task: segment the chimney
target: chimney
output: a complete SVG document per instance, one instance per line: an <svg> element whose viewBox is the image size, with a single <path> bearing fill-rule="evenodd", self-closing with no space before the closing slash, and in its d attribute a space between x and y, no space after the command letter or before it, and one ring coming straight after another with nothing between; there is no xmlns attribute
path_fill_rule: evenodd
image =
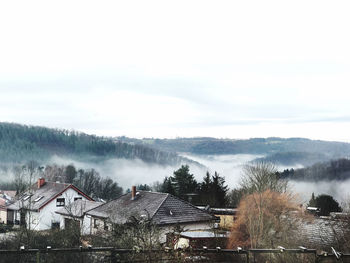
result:
<svg viewBox="0 0 350 263"><path fill-rule="evenodd" d="M42 187L45 183L45 179L43 178L39 178L38 181L38 189Z"/></svg>
<svg viewBox="0 0 350 263"><path fill-rule="evenodd" d="M136 186L132 186L131 193L131 200L135 200L136 196Z"/></svg>

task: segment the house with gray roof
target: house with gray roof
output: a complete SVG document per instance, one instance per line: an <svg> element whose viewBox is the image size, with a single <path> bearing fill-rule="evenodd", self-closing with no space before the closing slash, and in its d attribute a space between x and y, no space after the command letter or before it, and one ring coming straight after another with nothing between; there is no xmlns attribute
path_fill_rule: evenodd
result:
<svg viewBox="0 0 350 263"><path fill-rule="evenodd" d="M7 224L24 225L31 230L44 230L56 227L60 227L60 215L56 213L60 208L72 206L73 203L78 200L85 200L92 201L94 200L72 184L68 184L56 182L46 182L44 178L39 178L37 183L33 184L29 189L19 196L15 202L7 207Z"/></svg>
<svg viewBox="0 0 350 263"><path fill-rule="evenodd" d="M70 206L66 206L59 209L56 213L60 215L60 228L63 229L73 224L79 227L82 234L87 235L93 234L91 232L91 217L85 217L85 213L103 204L102 202L98 202L80 199L75 201Z"/></svg>
<svg viewBox="0 0 350 263"><path fill-rule="evenodd" d="M127 224L132 217L141 218L147 218L156 225L162 228L164 234L175 226L179 226L186 230L204 230L211 229L217 218L209 213L198 208L189 203L178 198L168 193L164 193L141 191L136 192L136 187L132 187L131 193L124 194L116 199L101 205L87 212L85 216L90 217L91 219L91 233L94 234L109 229L110 224Z"/></svg>

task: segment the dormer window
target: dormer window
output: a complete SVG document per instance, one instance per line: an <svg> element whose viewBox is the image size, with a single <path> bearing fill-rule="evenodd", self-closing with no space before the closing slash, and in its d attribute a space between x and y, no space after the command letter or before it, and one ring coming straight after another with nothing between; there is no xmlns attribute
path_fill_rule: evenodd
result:
<svg viewBox="0 0 350 263"><path fill-rule="evenodd" d="M33 201L36 202L37 202L43 198L45 196L39 196Z"/></svg>
<svg viewBox="0 0 350 263"><path fill-rule="evenodd" d="M56 207L66 206L65 205L65 198L57 198L56 203Z"/></svg>
<svg viewBox="0 0 350 263"><path fill-rule="evenodd" d="M25 201L29 199L32 195L25 195L22 200Z"/></svg>

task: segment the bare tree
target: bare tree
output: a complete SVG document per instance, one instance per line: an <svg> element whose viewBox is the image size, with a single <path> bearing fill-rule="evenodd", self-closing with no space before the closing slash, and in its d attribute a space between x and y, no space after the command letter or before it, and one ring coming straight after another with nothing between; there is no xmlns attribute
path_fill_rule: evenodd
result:
<svg viewBox="0 0 350 263"><path fill-rule="evenodd" d="M276 192L283 193L287 191L288 185L288 181L280 179L277 174L277 170L274 164L267 162L256 162L254 163L245 165L243 168L243 172L240 184L242 189L246 194L250 194L256 192L263 192L269 190Z"/></svg>

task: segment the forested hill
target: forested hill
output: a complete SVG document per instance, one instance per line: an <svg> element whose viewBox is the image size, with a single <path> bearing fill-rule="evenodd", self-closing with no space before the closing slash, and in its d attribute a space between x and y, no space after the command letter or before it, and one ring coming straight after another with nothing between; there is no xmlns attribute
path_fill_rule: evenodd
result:
<svg viewBox="0 0 350 263"><path fill-rule="evenodd" d="M302 138L279 138L275 137L265 138L255 138L242 140L228 139L221 139L202 137L204 138L187 138L165 139L151 139L147 138L140 140L124 137L118 137L117 140L123 142L131 142L145 145L149 145L160 150L169 150L179 152L185 152L195 154L211 155L212 154L254 154L271 155L285 153L284 155L271 156L270 160L272 159L283 162L288 158L297 159L302 159L301 153L311 153L306 157L312 159L320 161L327 159L344 157L350 155L350 143L313 140Z"/></svg>
<svg viewBox="0 0 350 263"><path fill-rule="evenodd" d="M350 179L350 159L342 158L341 159L318 163L306 168L296 169L287 169L280 173L279 173L282 178L287 178L292 180L303 181L327 181L336 180L340 181Z"/></svg>
<svg viewBox="0 0 350 263"><path fill-rule="evenodd" d="M155 163L165 165L176 165L185 162L190 164L192 161L181 157L174 153L162 151L143 145L131 144L123 142L117 142L110 138L94 136L78 132L33 126L5 123L0 123L0 163L20 163L30 160L45 161L55 155L73 158L83 159L87 157L112 158L140 159L148 163Z"/></svg>
<svg viewBox="0 0 350 263"><path fill-rule="evenodd" d="M196 154L268 154L272 154L282 152L301 152L326 153L336 155L350 154L350 143L315 140L313 140L302 138L279 138L275 137L265 138L254 138L241 140L229 139L221 139L205 137L191 138L161 139L146 138L141 140L124 137L117 137L116 140L122 142L129 142L152 146L153 147L162 150L167 150L179 152L186 152Z"/></svg>

